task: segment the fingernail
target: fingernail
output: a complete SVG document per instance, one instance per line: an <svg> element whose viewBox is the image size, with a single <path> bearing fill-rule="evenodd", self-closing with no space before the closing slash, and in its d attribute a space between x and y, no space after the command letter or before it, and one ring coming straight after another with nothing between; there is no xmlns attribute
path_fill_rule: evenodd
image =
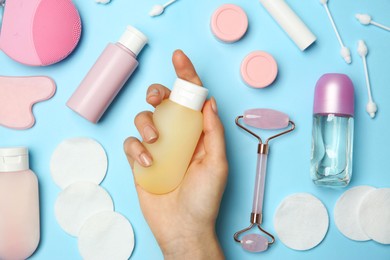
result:
<svg viewBox="0 0 390 260"><path fill-rule="evenodd" d="M144 126L143 132L144 138L146 142L150 142L153 141L157 139L157 135L154 129L150 126L146 126L145 128Z"/></svg>
<svg viewBox="0 0 390 260"><path fill-rule="evenodd" d="M151 166L152 165L152 161L150 157L145 153L141 153L143 154L140 154L139 158L139 162L142 166L147 167Z"/></svg>
<svg viewBox="0 0 390 260"><path fill-rule="evenodd" d="M212 98L211 96L210 102L211 100L211 105L212 109L214 112L214 113L218 114L218 111L216 101L213 96Z"/></svg>
<svg viewBox="0 0 390 260"><path fill-rule="evenodd" d="M159 90L155 88L151 90L147 93L147 96L148 98L154 96L159 96L160 94Z"/></svg>

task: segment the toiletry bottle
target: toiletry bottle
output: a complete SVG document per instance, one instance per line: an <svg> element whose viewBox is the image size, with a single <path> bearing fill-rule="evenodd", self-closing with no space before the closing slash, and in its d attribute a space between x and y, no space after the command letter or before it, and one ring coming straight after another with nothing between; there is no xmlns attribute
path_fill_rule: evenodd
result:
<svg viewBox="0 0 390 260"><path fill-rule="evenodd" d="M149 167L142 167L135 161L134 171L136 182L145 190L151 193L158 194L164 194L173 191L181 182L186 172L203 129L203 115L201 111L208 93L207 89L189 82L181 79L177 79L170 95L169 99L163 101L156 109L153 115L153 121L159 133L159 138L155 143L151 144L143 143L150 153L153 159L153 164Z"/></svg>
<svg viewBox="0 0 390 260"><path fill-rule="evenodd" d="M132 74L138 65L137 56L147 42L147 37L142 33L133 27L128 26L126 31L117 43L109 43L94 65L90 70L80 85L68 101L67 106L83 117L92 122L97 123L105 111L128 79Z"/></svg>
<svg viewBox="0 0 390 260"><path fill-rule="evenodd" d="M260 0L260 2L268 12L279 25L286 33L294 43L298 46L302 52L314 42L316 41L316 37L299 17L289 6L284 0Z"/></svg>
<svg viewBox="0 0 390 260"><path fill-rule="evenodd" d="M27 259L37 248L40 238L39 202L38 185L38 181L36 176L29 168L28 148L19 147L17 148L0 148L0 259L4 260L13 259Z"/></svg>
<svg viewBox="0 0 390 260"><path fill-rule="evenodd" d="M319 80L316 86L314 100L314 110L312 140L311 163L311 178L315 184L320 185L334 187L342 187L347 186L351 179L352 173L353 132L354 126L354 89L353 84L349 77L343 74L325 74Z"/></svg>

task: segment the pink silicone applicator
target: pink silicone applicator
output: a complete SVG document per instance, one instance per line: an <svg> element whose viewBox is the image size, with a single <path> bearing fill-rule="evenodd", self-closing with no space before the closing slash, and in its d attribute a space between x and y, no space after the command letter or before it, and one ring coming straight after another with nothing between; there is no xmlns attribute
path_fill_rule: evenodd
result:
<svg viewBox="0 0 390 260"><path fill-rule="evenodd" d="M0 48L10 57L16 61L26 65L35 66L45 66L53 64L60 61L69 55L75 48L80 38L81 32L81 20L78 12L71 0L7 0L5 4L0 39Z"/></svg>
<svg viewBox="0 0 390 260"><path fill-rule="evenodd" d="M261 226L262 222L265 181L267 163L269 148L268 144L270 140L295 130L295 125L286 114L272 109L252 109L245 111L244 116L238 116L235 121L238 126L258 139L259 143L258 148L258 154L253 202L252 211L250 219L251 224L247 227L235 233L234 236L235 241L240 243L245 250L252 252L261 252L267 250L268 246L274 243L275 240L273 235L264 230ZM263 129L272 130L285 128L291 125L291 128L268 138L264 144L261 138L251 130L239 123L241 118L245 124L252 127ZM270 240L265 236L255 233L244 235L241 241L238 237L243 233L249 230L256 225L259 230L270 238Z"/></svg>

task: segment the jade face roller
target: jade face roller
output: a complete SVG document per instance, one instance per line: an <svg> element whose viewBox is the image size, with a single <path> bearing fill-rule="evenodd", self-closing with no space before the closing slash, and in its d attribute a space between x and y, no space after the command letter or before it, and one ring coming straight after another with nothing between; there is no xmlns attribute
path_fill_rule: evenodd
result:
<svg viewBox="0 0 390 260"><path fill-rule="evenodd" d="M261 227L262 221L262 213L264 194L265 180L267 160L269 149L269 141L275 138L295 130L295 126L294 122L290 121L288 115L278 111L270 109L252 109L244 112L244 115L238 116L235 121L237 126L238 126L258 139L259 143L258 148L257 170L255 183L252 212L250 219L250 225L234 234L234 240L240 243L245 250L252 252L261 252L267 250L268 246L274 243L274 236L269 233ZM245 125L261 129L272 130L285 128L289 126L291 128L268 138L264 144L260 137L240 123L240 119L242 119ZM240 241L239 236L243 233L250 230L256 225L261 232L269 237L253 233L245 235Z"/></svg>

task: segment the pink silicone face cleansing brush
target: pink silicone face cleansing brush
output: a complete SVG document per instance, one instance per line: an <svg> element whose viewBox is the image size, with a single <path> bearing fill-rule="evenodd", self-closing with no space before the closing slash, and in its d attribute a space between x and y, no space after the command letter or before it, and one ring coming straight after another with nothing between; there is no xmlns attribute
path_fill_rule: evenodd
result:
<svg viewBox="0 0 390 260"><path fill-rule="evenodd" d="M4 10L0 39L0 47L8 56L17 61L26 65L35 66L45 66L53 64L62 60L70 54L74 49L79 41L81 33L81 20L78 12L71 0L6 0Z"/></svg>

